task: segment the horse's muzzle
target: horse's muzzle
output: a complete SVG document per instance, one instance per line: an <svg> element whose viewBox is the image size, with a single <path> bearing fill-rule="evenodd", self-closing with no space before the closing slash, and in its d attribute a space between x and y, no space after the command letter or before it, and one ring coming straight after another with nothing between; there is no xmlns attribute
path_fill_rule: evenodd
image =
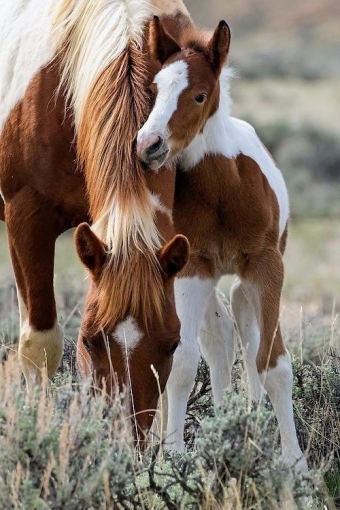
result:
<svg viewBox="0 0 340 510"><path fill-rule="evenodd" d="M169 151L168 145L166 141L157 135L150 135L144 138L137 140L137 155L139 159L143 162L149 167L154 170L158 169L165 161L168 155Z"/></svg>

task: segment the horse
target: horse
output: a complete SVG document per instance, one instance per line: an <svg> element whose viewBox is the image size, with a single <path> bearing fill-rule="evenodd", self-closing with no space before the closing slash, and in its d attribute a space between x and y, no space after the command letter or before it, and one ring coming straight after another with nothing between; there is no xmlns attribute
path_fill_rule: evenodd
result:
<svg viewBox="0 0 340 510"><path fill-rule="evenodd" d="M174 303L174 277L187 263L190 245L184 235L175 235L172 219L172 210L175 181L175 168L161 169L157 174L147 173L135 153L135 138L150 109L149 84L156 69L146 46L149 21L157 12L171 31L179 12L192 24L182 0L99 0L95 2L84 0L14 0L3 3L0 12L0 32L3 38L0 51L0 219L6 223L9 247L16 281L20 318L19 358L29 391L41 382L43 366L51 379L57 369L63 352L63 332L58 322L53 285L55 240L62 233L75 226L76 249L91 278L77 345L77 361L81 376L93 379L95 387L105 388L108 395L126 388L128 411L135 414L137 426L142 434L151 426L159 394L164 388L171 369L173 354L179 342L180 326Z"/></svg>
<svg viewBox="0 0 340 510"><path fill-rule="evenodd" d="M175 300L181 324L181 343L174 356L173 367L167 384L169 417L167 431L169 448L184 451L183 433L187 400L195 378L200 351L210 367L214 401L220 404L225 389L231 387L231 369L234 359L233 322L241 340L252 400L260 401L265 391L271 400L280 430L283 458L286 465L300 471L308 468L298 443L293 416L292 391L293 378L290 357L283 342L279 324L280 300L284 274L282 258L286 244L289 209L288 195L282 175L271 156L259 139L253 127L243 121L230 116L230 71L226 64L230 43L230 31L226 22L221 21L212 35L191 26L171 34L156 16L150 28L149 46L152 57L163 65L153 80L154 106L146 122L137 135L137 151L140 159L155 172L162 165L177 161L177 174L173 214L176 231L186 235L191 245L190 260L175 281ZM227 317L217 297L215 288L220 277L227 274L237 274L231 290L231 306L233 321ZM157 150L149 151L157 143Z"/></svg>

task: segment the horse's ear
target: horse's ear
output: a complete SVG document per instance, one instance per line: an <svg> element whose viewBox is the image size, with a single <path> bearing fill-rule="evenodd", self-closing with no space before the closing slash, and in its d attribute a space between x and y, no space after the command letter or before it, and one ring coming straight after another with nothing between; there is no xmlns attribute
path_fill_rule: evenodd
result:
<svg viewBox="0 0 340 510"><path fill-rule="evenodd" d="M93 232L87 223L82 223L77 228L74 235L75 244L78 255L81 261L89 271L94 280L98 279L100 275L106 259L106 249L105 245Z"/></svg>
<svg viewBox="0 0 340 510"><path fill-rule="evenodd" d="M154 16L154 18L150 21L149 34L149 47L152 58L159 61L163 65L168 58L173 54L181 50L181 49L177 42L173 39L171 35L167 33L163 27L161 22L158 16Z"/></svg>
<svg viewBox="0 0 340 510"><path fill-rule="evenodd" d="M212 65L217 72L220 72L227 58L228 53L230 44L230 30L228 24L224 20L220 21L220 22L208 44L208 57Z"/></svg>
<svg viewBox="0 0 340 510"><path fill-rule="evenodd" d="M188 239L182 235L176 235L173 239L166 244L160 251L158 255L159 261L162 268L165 274L166 278L170 278L175 276L179 272L180 272L187 262L189 258L190 251L190 247Z"/></svg>

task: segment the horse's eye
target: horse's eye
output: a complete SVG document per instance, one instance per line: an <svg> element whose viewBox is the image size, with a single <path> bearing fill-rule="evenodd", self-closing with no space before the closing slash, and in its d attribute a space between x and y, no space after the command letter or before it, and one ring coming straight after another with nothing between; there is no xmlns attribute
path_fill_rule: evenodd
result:
<svg viewBox="0 0 340 510"><path fill-rule="evenodd" d="M167 352L166 354L170 357L171 356L174 354L179 344L179 342L175 342Z"/></svg>
<svg viewBox="0 0 340 510"><path fill-rule="evenodd" d="M201 104L206 100L207 96L205 93L200 93L202 94L197 95L195 98L196 103Z"/></svg>
<svg viewBox="0 0 340 510"><path fill-rule="evenodd" d="M88 340L84 337L82 337L83 344L85 348L88 352L91 351L91 345Z"/></svg>

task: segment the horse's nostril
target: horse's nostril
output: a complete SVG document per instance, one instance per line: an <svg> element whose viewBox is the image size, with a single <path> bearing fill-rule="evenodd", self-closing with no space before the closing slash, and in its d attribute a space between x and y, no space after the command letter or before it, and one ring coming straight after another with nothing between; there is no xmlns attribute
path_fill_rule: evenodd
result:
<svg viewBox="0 0 340 510"><path fill-rule="evenodd" d="M147 155L150 156L157 152L159 150L163 143L163 139L160 137L158 137L158 141L149 146L146 150Z"/></svg>

